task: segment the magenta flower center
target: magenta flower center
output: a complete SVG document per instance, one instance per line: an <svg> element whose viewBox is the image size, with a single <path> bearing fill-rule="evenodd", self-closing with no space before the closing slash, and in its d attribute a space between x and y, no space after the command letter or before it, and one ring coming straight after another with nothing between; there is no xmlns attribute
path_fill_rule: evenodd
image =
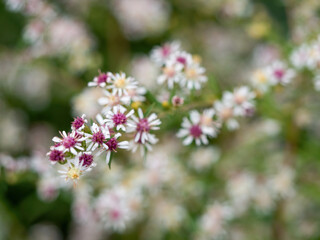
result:
<svg viewBox="0 0 320 240"><path fill-rule="evenodd" d="M190 129L190 135L194 137L195 138L199 138L201 136L202 132L202 131L199 125L193 125Z"/></svg>
<svg viewBox="0 0 320 240"><path fill-rule="evenodd" d="M274 76L275 74L276 78L281 79L284 75L284 71L281 69L276 70L274 72Z"/></svg>
<svg viewBox="0 0 320 240"><path fill-rule="evenodd" d="M84 123L84 119L80 117L79 117L75 118L75 119L72 123L72 127L77 130L82 127Z"/></svg>
<svg viewBox="0 0 320 240"><path fill-rule="evenodd" d="M101 73L98 77L98 84L105 83L107 81L108 75L104 73Z"/></svg>
<svg viewBox="0 0 320 240"><path fill-rule="evenodd" d="M178 60L176 61L184 65L186 64L186 58L184 57L179 56L179 58L178 56L176 60Z"/></svg>
<svg viewBox="0 0 320 240"><path fill-rule="evenodd" d="M114 123L116 126L121 124L125 124L127 122L127 118L125 114L121 113L117 113L116 115L115 113L112 119Z"/></svg>
<svg viewBox="0 0 320 240"><path fill-rule="evenodd" d="M108 147L110 151L114 151L116 150L118 146L118 142L115 138L111 138L106 144Z"/></svg>
<svg viewBox="0 0 320 240"><path fill-rule="evenodd" d="M141 119L140 119L136 129L139 133L139 131L142 132L146 132L150 131L150 128L148 120L145 118Z"/></svg>
<svg viewBox="0 0 320 240"><path fill-rule="evenodd" d="M165 58L166 57L170 54L171 50L170 51L170 46L163 46L162 49L162 54Z"/></svg>
<svg viewBox="0 0 320 240"><path fill-rule="evenodd" d="M79 157L80 162L83 162L83 166L89 167L92 163L93 161L93 155L84 153Z"/></svg>
<svg viewBox="0 0 320 240"><path fill-rule="evenodd" d="M111 217L113 220L117 220L121 215L119 211L115 210L112 210L111 213Z"/></svg>
<svg viewBox="0 0 320 240"><path fill-rule="evenodd" d="M101 130L98 132L93 134L92 139L92 141L101 145L101 143L102 145L105 139L105 137Z"/></svg>
<svg viewBox="0 0 320 240"><path fill-rule="evenodd" d="M77 142L75 138L70 136L68 136L63 139L63 143L62 143L65 148L71 148L75 146Z"/></svg>
<svg viewBox="0 0 320 240"><path fill-rule="evenodd" d="M64 160L64 156L63 152L55 149L51 151L49 157L50 160L53 161L62 161Z"/></svg>

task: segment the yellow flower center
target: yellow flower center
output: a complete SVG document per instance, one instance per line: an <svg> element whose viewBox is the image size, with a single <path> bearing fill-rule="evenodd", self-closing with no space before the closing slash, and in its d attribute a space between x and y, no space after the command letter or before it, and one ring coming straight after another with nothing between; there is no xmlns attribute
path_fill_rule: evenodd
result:
<svg viewBox="0 0 320 240"><path fill-rule="evenodd" d="M255 73L255 77L259 83L265 83L267 82L267 78L265 74L260 70L259 70Z"/></svg>
<svg viewBox="0 0 320 240"><path fill-rule="evenodd" d="M198 76L196 75L198 75L196 70L194 68L190 68L186 70L186 74L187 78L192 79L196 77Z"/></svg>
<svg viewBox="0 0 320 240"><path fill-rule="evenodd" d="M117 88L124 88L126 85L126 79L124 78L120 78L116 80L114 84Z"/></svg>
<svg viewBox="0 0 320 240"><path fill-rule="evenodd" d="M79 169L74 167L70 167L68 170L67 174L67 178L74 179L72 180L78 179L79 179L79 178L82 173L83 172Z"/></svg>

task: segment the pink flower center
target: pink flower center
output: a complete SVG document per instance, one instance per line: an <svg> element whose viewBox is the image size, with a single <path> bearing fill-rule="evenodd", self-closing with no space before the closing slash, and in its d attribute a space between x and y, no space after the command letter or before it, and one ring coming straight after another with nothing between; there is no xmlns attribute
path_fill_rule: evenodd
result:
<svg viewBox="0 0 320 240"><path fill-rule="evenodd" d="M282 79L284 75L284 71L281 69L277 69L279 70L275 70L274 73L275 77L279 79Z"/></svg>
<svg viewBox="0 0 320 240"><path fill-rule="evenodd" d="M93 161L93 155L84 153L79 157L80 162L83 162L83 166L89 167L92 163Z"/></svg>
<svg viewBox="0 0 320 240"><path fill-rule="evenodd" d="M127 122L127 118L125 114L121 113L117 113L116 115L115 113L112 119L114 123L116 126L121 124L125 124Z"/></svg>
<svg viewBox="0 0 320 240"><path fill-rule="evenodd" d="M77 142L75 138L70 136L68 136L63 139L63 143L62 143L65 148L71 148L75 146Z"/></svg>
<svg viewBox="0 0 320 240"><path fill-rule="evenodd" d="M193 125L190 129L190 135L194 137L195 138L199 138L201 136L202 132L202 131L199 125Z"/></svg>
<svg viewBox="0 0 320 240"><path fill-rule="evenodd" d="M171 51L170 46L165 45L165 46L162 47L162 54L164 57L168 57Z"/></svg>
<svg viewBox="0 0 320 240"><path fill-rule="evenodd" d="M111 214L111 218L114 220L115 220L119 219L121 214L120 213L120 212L116 210L112 210L110 216Z"/></svg>
<svg viewBox="0 0 320 240"><path fill-rule="evenodd" d="M147 119L145 118L141 119L140 119L138 124L137 125L136 131L141 132L146 132L150 131L150 127Z"/></svg>
<svg viewBox="0 0 320 240"><path fill-rule="evenodd" d="M105 83L107 81L108 77L108 75L104 73L101 73L98 77L98 84Z"/></svg>
<svg viewBox="0 0 320 240"><path fill-rule="evenodd" d="M63 152L55 149L51 151L49 157L50 160L53 161L62 161L64 160L64 156Z"/></svg>
<svg viewBox="0 0 320 240"><path fill-rule="evenodd" d="M179 56L179 58L178 56L176 60L178 60L176 61L184 65L186 64L186 58L184 57Z"/></svg>
<svg viewBox="0 0 320 240"><path fill-rule="evenodd" d="M75 118L75 119L72 123L72 127L77 130L82 127L84 123L84 119L80 117L79 117Z"/></svg>
<svg viewBox="0 0 320 240"><path fill-rule="evenodd" d="M98 132L93 134L92 139L92 141L101 145L101 143L102 145L105 139L105 137L101 130Z"/></svg>
<svg viewBox="0 0 320 240"><path fill-rule="evenodd" d="M109 149L108 150L112 151L116 151L116 150L118 146L118 142L115 138L111 138L106 144L107 145Z"/></svg>

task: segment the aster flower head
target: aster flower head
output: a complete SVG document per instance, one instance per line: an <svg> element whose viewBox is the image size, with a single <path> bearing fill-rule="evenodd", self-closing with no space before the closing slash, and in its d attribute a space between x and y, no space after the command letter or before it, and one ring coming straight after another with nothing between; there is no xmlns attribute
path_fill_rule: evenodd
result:
<svg viewBox="0 0 320 240"><path fill-rule="evenodd" d="M54 147L51 147L49 152L47 153L47 157L48 156L50 161L54 164L58 162L64 162L65 160L65 156L63 151L59 150Z"/></svg>
<svg viewBox="0 0 320 240"><path fill-rule="evenodd" d="M95 77L94 77L93 81L89 82L88 85L90 87L94 87L98 86L103 88L107 86L107 84L110 80L112 76L112 73L109 72L105 73L99 71L99 75Z"/></svg>
<svg viewBox="0 0 320 240"><path fill-rule="evenodd" d="M64 130L63 132L60 132L60 134L62 138L54 137L52 140L59 145L55 148L58 150L65 152L69 152L73 154L73 155L77 155L77 151L82 151L84 150L81 143L85 140L87 139L75 131L71 131L73 132L67 134Z"/></svg>
<svg viewBox="0 0 320 240"><path fill-rule="evenodd" d="M255 89L262 93L266 93L269 89L272 84L272 83L270 80L270 74L268 68L261 68L263 69L259 69L253 72L250 78L252 85Z"/></svg>
<svg viewBox="0 0 320 240"><path fill-rule="evenodd" d="M78 133L82 131L85 127L85 125L88 121L87 122L86 115L84 114L80 117L78 117L74 118L74 120L71 125L71 127L73 131L77 131Z"/></svg>
<svg viewBox="0 0 320 240"><path fill-rule="evenodd" d="M101 147L107 150L108 148L107 144L106 146L106 141L110 138L110 134L108 128L101 126L99 126L95 123L94 122L90 128L91 132L92 133L85 133L86 137L87 137L86 141L88 146L87 149L89 151L94 151L99 147Z"/></svg>
<svg viewBox="0 0 320 240"><path fill-rule="evenodd" d="M128 122L128 118L134 114L134 110L133 109L126 113L127 109L119 105L118 106L114 106L106 115L106 119L105 121L107 125L111 128L113 128L115 127L117 131L119 130L126 131L126 127L129 123Z"/></svg>
<svg viewBox="0 0 320 240"><path fill-rule="evenodd" d="M204 74L205 72L205 68L199 65L197 62L191 61L190 63L185 66L182 79L181 78L180 84L182 87L186 87L185 86L190 90L194 89L198 90L201 89L202 84L206 82L207 82L207 78Z"/></svg>
<svg viewBox="0 0 320 240"><path fill-rule="evenodd" d="M180 82L182 75L183 65L179 63L174 59L169 59L169 60L165 62L163 69L162 67L162 72L160 76L157 79L158 84L161 85L165 83L166 83L169 89L172 89L174 86L174 84Z"/></svg>
<svg viewBox="0 0 320 240"><path fill-rule="evenodd" d="M224 123L225 123L228 129L230 130L234 130L238 128L239 128L239 124L237 120L235 118L236 114L235 116L234 106L232 102L232 95L229 95L230 92L227 94L224 93L222 100L219 101L215 101L213 106L216 112L218 119L219 122Z"/></svg>
<svg viewBox="0 0 320 240"><path fill-rule="evenodd" d="M132 77L126 77L126 74L124 73L117 73L113 75L112 76L110 80L110 85L107 86L107 89L111 89L113 95L117 95L120 97L124 95L128 95L128 90L134 89L138 87L137 86L138 82Z"/></svg>
<svg viewBox="0 0 320 240"><path fill-rule="evenodd" d="M112 92L105 90L107 91L103 91L104 95L105 96L98 99L98 103L102 106L104 106L101 112L105 114L109 112L112 108L112 107L117 106L128 105L130 102L130 97L128 96L123 96L121 97L117 95L119 94L114 93L110 93Z"/></svg>
<svg viewBox="0 0 320 240"><path fill-rule="evenodd" d="M92 152L82 152L79 156L79 160L83 166L87 167L94 166L96 165L93 160L94 156L93 156Z"/></svg>
<svg viewBox="0 0 320 240"><path fill-rule="evenodd" d="M214 123L213 121L208 124L207 123L209 122L207 118L213 117L214 113L214 111L210 110L203 115L201 115L198 111L194 110L190 112L190 119L186 117L183 120L182 125L182 129L178 130L177 136L180 138L185 138L183 142L184 145L188 145L195 141L196 145L200 146L198 145L204 144L204 145L208 144L208 136L211 137L215 137L217 133L217 125L213 124Z"/></svg>
<svg viewBox="0 0 320 240"><path fill-rule="evenodd" d="M236 88L233 92L232 95L232 100L234 107L234 112L236 116L246 116L250 115L252 111L253 111L255 106L253 101L256 95L255 93L251 91L249 87L245 86L241 86L243 87Z"/></svg>
<svg viewBox="0 0 320 240"><path fill-rule="evenodd" d="M288 68L286 64L284 62L278 61L274 61L268 69L270 78L270 81L272 85L280 84L282 85L286 85L291 82L291 81L295 76L295 71L292 69Z"/></svg>
<svg viewBox="0 0 320 240"><path fill-rule="evenodd" d="M116 134L106 142L107 147L108 146L106 158L106 163L109 164L110 162L111 156L111 152L117 152L117 150L118 148L123 149L128 149L129 147L129 142L127 141L121 141L121 143L118 139L121 135L122 134L118 133Z"/></svg>
<svg viewBox="0 0 320 240"><path fill-rule="evenodd" d="M160 66L161 66L175 53L180 50L180 43L178 42L173 42L169 43L166 43L162 46L157 47L152 50L151 54L151 58L154 62Z"/></svg>
<svg viewBox="0 0 320 240"><path fill-rule="evenodd" d="M135 132L135 135L134 142L144 144L151 139L152 139L152 135L150 133L151 130L160 130L159 126L162 122L160 121L155 113L152 113L149 117L145 117L141 108L139 108L138 111L138 118L134 115L131 116L131 120L129 122L132 127L129 130L129 132Z"/></svg>
<svg viewBox="0 0 320 240"><path fill-rule="evenodd" d="M83 175L87 172L92 170L92 164L89 166L85 165L85 162L80 160L80 158L78 154L76 157L68 161L67 162L66 164L62 166L62 170L57 171L62 175L60 176L64 178L67 180L71 180L75 182L76 183L82 175Z"/></svg>

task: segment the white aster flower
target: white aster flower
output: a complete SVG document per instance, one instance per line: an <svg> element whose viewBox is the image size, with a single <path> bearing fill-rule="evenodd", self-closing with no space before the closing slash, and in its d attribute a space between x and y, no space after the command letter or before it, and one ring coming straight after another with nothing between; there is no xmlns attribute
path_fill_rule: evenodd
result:
<svg viewBox="0 0 320 240"><path fill-rule="evenodd" d="M109 111L106 115L106 119L105 121L107 125L111 128L113 128L115 127L117 131L122 130L122 131L126 131L126 126L131 123L128 123L129 116L130 117L134 114L134 110L133 109L129 111L129 112L125 114L125 113L127 110L127 109L123 107L118 105L119 106L114 106L112 110Z"/></svg>
<svg viewBox="0 0 320 240"><path fill-rule="evenodd" d="M128 95L128 90L134 89L138 87L137 86L138 82L132 77L126 77L126 74L124 73L117 73L113 75L110 80L110 85L107 86L107 89L111 89L113 95L117 95L120 97L124 95Z"/></svg>
<svg viewBox="0 0 320 240"><path fill-rule="evenodd" d="M268 68L269 75L270 79L270 83L273 85L279 84L284 85L286 85L291 82L291 81L295 76L295 71L292 69L288 68L286 64L284 62L278 61L274 61Z"/></svg>
<svg viewBox="0 0 320 240"><path fill-rule="evenodd" d="M94 122L90 128L91 132L92 133L85 133L86 138L87 137L86 141L88 146L87 149L89 151L95 151L98 147L102 147L107 150L108 148L106 141L110 138L110 134L108 129L106 127L100 126L99 126L95 123Z"/></svg>
<svg viewBox="0 0 320 240"><path fill-rule="evenodd" d="M268 69L269 68L261 68L263 69L259 69L253 72L250 78L251 82L253 87L262 93L266 93L269 89L272 83L270 80L270 75Z"/></svg>
<svg viewBox="0 0 320 240"><path fill-rule="evenodd" d="M64 130L61 134L61 131L60 134L62 137L63 138L54 137L52 140L57 144L56 149L64 152L68 152L67 151L75 155L77 155L77 150L83 151L84 150L80 143L85 140L87 139L81 135L79 135L76 131L72 131L72 132L67 134Z"/></svg>
<svg viewBox="0 0 320 240"><path fill-rule="evenodd" d="M162 46L156 47L152 50L151 54L151 58L154 62L160 66L164 65L167 60L175 53L180 50L180 43L178 42L172 42L170 43L166 43Z"/></svg>
<svg viewBox="0 0 320 240"><path fill-rule="evenodd" d="M169 89L172 89L174 87L174 83L178 83L181 80L182 74L183 65L179 63L177 63L175 59L171 59L167 61L166 61L164 66L162 69L162 73L157 79L158 84L162 85L163 84L166 82L168 86Z"/></svg>
<svg viewBox="0 0 320 240"><path fill-rule="evenodd" d="M189 90L195 89L197 90L201 89L201 85L206 82L207 82L207 78L204 74L205 72L205 68L201 66L197 63L193 61L192 62L186 65L184 69L183 76L180 82L180 83L182 87L186 86Z"/></svg>

